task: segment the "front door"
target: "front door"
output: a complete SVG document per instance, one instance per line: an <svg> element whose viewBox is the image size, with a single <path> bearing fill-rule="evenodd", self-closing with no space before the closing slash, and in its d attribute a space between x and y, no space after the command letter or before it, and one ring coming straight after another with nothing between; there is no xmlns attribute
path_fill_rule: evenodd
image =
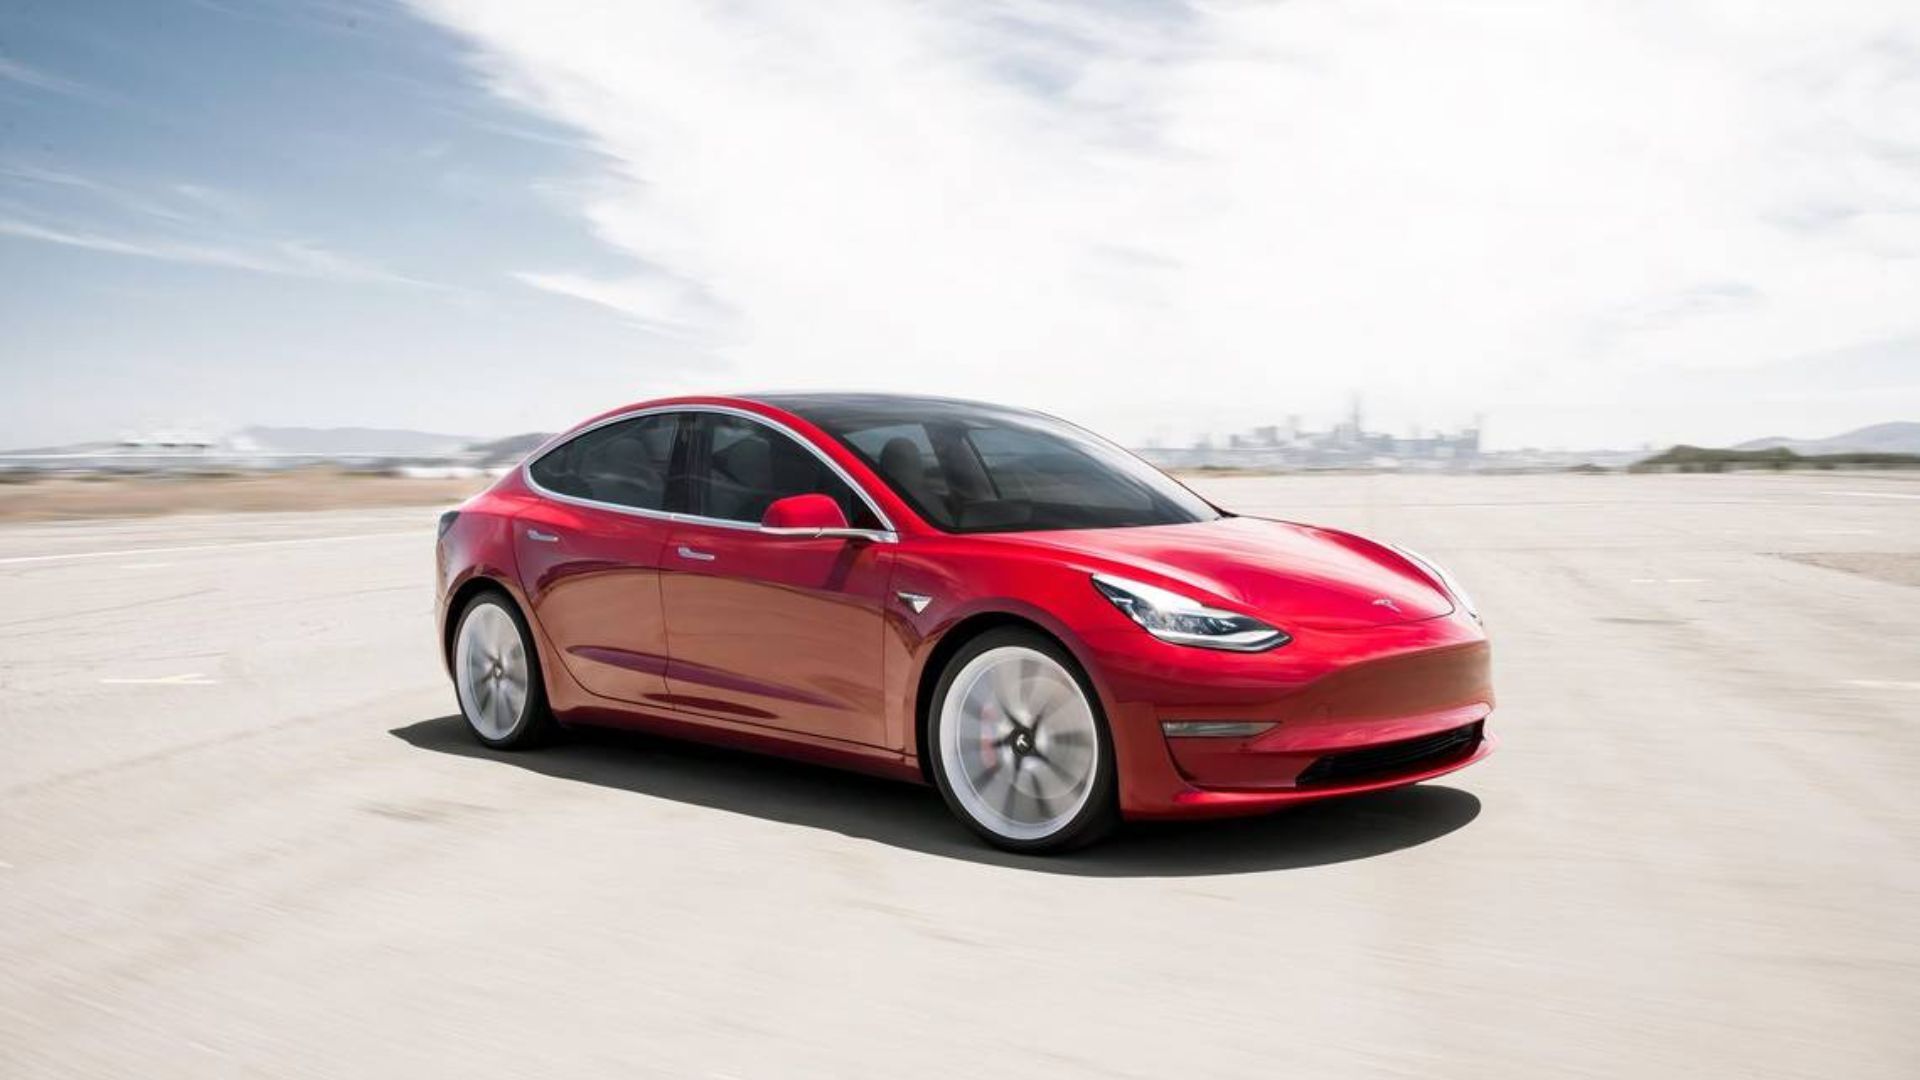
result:
<svg viewBox="0 0 1920 1080"><path fill-rule="evenodd" d="M892 545L864 539L783 537L761 533L756 527L767 505L779 497L818 492L837 499L853 525L878 528L879 523L863 500L816 455L779 430L733 414L703 413L692 418L689 511L699 519L677 523L663 551L661 578L671 657L666 677L674 706L687 711L868 745L886 744L882 660L883 611L892 564Z"/></svg>
<svg viewBox="0 0 1920 1080"><path fill-rule="evenodd" d="M681 414L652 414L594 428L545 454L528 468L539 498L516 518L514 543L521 580L538 622L574 680L595 695L633 702L663 704L666 696L667 642L659 579L662 554L673 525L665 514L681 442Z"/></svg>

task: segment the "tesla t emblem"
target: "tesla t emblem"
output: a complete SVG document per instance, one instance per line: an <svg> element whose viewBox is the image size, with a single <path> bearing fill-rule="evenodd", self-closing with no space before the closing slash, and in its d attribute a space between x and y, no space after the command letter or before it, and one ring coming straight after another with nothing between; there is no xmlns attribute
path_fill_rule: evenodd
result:
<svg viewBox="0 0 1920 1080"><path fill-rule="evenodd" d="M901 591L896 593L897 598L917 614L922 613L930 605L932 598L927 595Z"/></svg>
<svg viewBox="0 0 1920 1080"><path fill-rule="evenodd" d="M1395 602L1389 598L1381 597L1371 601L1372 605L1384 607L1398 613L1402 611Z"/></svg>

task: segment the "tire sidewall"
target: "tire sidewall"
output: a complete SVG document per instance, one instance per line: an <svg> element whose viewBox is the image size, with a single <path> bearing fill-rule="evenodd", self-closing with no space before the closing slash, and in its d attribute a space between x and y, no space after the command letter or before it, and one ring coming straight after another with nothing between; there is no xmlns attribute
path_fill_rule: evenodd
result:
<svg viewBox="0 0 1920 1080"><path fill-rule="evenodd" d="M1034 854L1069 850L1097 839L1111 828L1118 816L1115 794L1117 764L1105 713L1094 687L1076 658L1055 640L1031 629L1008 627L986 631L966 643L948 659L929 701L923 722L931 776L944 801L955 816L986 841L1004 850ZM1087 799L1071 820L1049 835L1028 840L1006 837L975 818L956 795L948 775L942 731L946 700L959 674L979 655L1004 647L1021 647L1043 654L1061 666L1076 683L1093 716L1097 745L1095 773Z"/></svg>

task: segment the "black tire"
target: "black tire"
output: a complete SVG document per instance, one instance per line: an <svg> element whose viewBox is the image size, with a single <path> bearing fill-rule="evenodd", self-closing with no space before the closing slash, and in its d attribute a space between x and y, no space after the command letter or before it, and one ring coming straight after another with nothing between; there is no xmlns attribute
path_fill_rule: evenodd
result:
<svg viewBox="0 0 1920 1080"><path fill-rule="evenodd" d="M512 600L502 592L488 591L474 596L461 612L454 633L450 657L457 704L471 734L484 745L494 749L515 750L536 746L548 739L557 728L547 702L541 663L529 627ZM490 679L468 667L480 659L465 652L471 647L481 647L480 634L490 634L486 647L506 645L509 627L514 640L509 648L493 648ZM507 711L513 697L501 693L502 682L511 683L516 647L524 666L525 686L516 706Z"/></svg>
<svg viewBox="0 0 1920 1080"><path fill-rule="evenodd" d="M1119 822L1113 745L1099 698L1077 660L1055 640L1030 628L1004 627L987 631L963 645L948 661L931 696L924 723L930 774L952 813L984 840L1004 850L1026 854L1052 854L1083 846L1107 834ZM1006 735L989 741L991 730L969 712L969 696L947 708L957 680L968 672L970 695L1003 664L1023 665L1029 660L1020 650L1051 660L1058 670L1035 664L1041 688L1060 696L1067 687L1057 676L1063 671L1081 698L1049 697L1064 706L1073 726L1052 736L1063 741L1045 753L1047 708L1030 715L1030 728L1005 717ZM1052 778L1045 784L1072 784L1070 792L1054 797L1078 799L1077 809L1048 819L1049 799L1020 789L1023 776L1037 792L1045 786L1034 774L1041 769ZM979 754L975 769L994 779L1008 766L997 811L962 756ZM1077 760L1082 754L1065 748L1087 745L1094 747L1090 767ZM1022 822L1015 817L1016 806L1042 821ZM1061 761L1071 762L1071 770L1058 767ZM994 716L1007 712L997 703Z"/></svg>

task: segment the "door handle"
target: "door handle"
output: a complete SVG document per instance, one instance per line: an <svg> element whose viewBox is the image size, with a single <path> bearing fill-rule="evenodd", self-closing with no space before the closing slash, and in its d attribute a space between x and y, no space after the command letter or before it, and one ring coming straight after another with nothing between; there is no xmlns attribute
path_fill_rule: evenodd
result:
<svg viewBox="0 0 1920 1080"><path fill-rule="evenodd" d="M697 550L680 544L677 548L677 555L681 558L697 561L710 562L715 560L716 556L711 553Z"/></svg>
<svg viewBox="0 0 1920 1080"><path fill-rule="evenodd" d="M532 528L528 528L525 535L529 540L546 543L554 543L559 541L559 535L545 532Z"/></svg>

